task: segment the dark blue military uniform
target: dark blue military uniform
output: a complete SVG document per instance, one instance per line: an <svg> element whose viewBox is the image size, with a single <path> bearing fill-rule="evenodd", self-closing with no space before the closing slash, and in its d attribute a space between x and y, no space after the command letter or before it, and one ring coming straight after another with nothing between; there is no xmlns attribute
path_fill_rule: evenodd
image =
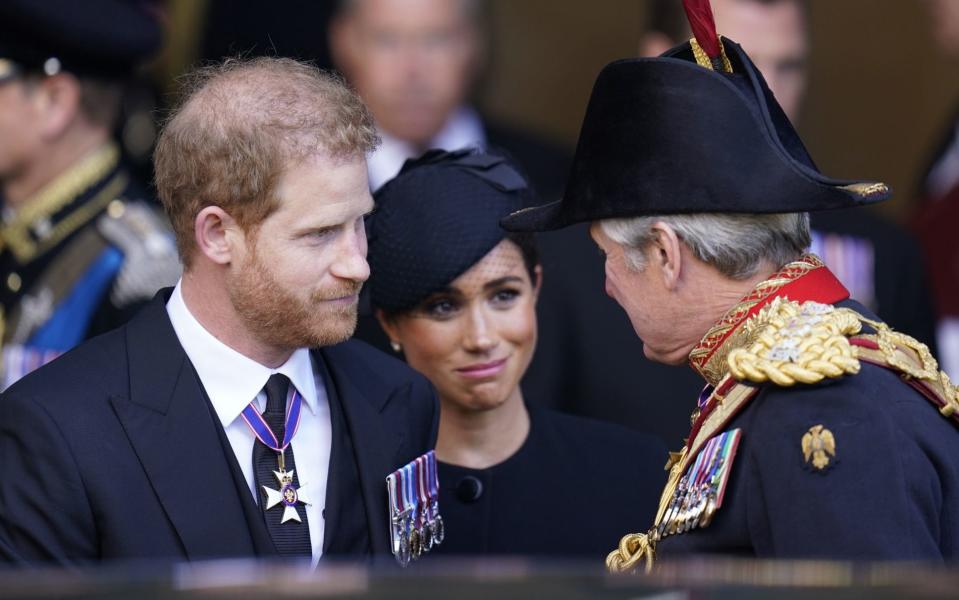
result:
<svg viewBox="0 0 959 600"><path fill-rule="evenodd" d="M3 388L88 338L123 324L163 286L176 283L180 269L171 230L120 165L118 149L111 144L103 147L67 170L40 192L36 200L27 201L26 208L3 222L0 232L0 294L3 322Z"/></svg>
<svg viewBox="0 0 959 600"><path fill-rule="evenodd" d="M959 521L948 508L959 502L959 436L954 423L942 415L935 404L904 382L900 371L862 361L861 372L814 384L780 387L770 382L760 384L749 401L721 430L741 430L739 448L732 465L725 499L708 526L663 538L655 547L660 558L690 553L722 553L757 557L879 559L955 559L959 542ZM804 451L803 438L817 427L832 438L831 449L824 452L821 469ZM856 301L841 301L836 306L849 308L871 319L876 318Z"/></svg>

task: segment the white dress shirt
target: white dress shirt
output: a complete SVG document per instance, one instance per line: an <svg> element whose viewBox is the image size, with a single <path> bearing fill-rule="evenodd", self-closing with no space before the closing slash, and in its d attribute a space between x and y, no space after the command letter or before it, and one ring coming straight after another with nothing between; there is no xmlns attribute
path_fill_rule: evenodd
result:
<svg viewBox="0 0 959 600"><path fill-rule="evenodd" d="M277 372L287 376L303 399L306 409L301 411L299 427L291 444L295 456L296 470L300 486L311 502L306 508L314 566L321 556L325 529L324 512L332 438L332 430L329 403L323 379L314 367L309 349L297 349L284 364L274 369L264 366L229 347L204 328L195 318L185 303L181 291L182 279L176 286L166 306L174 330L185 352L192 363L222 425L254 499L259 503L262 494L255 493L253 451L255 435L240 416L244 408L252 401L261 414L266 408L266 395L263 389L269 377Z"/></svg>
<svg viewBox="0 0 959 600"><path fill-rule="evenodd" d="M436 148L451 151L469 147L482 148L487 144L482 122L476 111L469 107L463 106L454 111L444 126L429 142L426 149ZM381 139L381 143L368 160L369 189L375 191L389 180L396 176L406 160L420 155L425 149L418 148L414 145L380 130L378 134Z"/></svg>

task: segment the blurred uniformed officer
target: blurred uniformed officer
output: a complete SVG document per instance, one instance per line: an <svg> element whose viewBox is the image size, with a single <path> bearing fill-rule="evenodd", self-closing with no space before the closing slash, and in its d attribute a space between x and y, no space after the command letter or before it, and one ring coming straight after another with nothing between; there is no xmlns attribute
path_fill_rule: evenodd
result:
<svg viewBox="0 0 959 600"><path fill-rule="evenodd" d="M0 4L0 197L4 200L0 232L0 299L3 329L3 388L90 336L121 324L162 285L176 282L179 268L172 236L163 220L142 200L147 196L120 165L120 151L110 136L120 110L123 80L159 47L161 36L157 22L134 3L121 0L100 0L78 3L67 0L8 0Z"/></svg>
<svg viewBox="0 0 959 600"><path fill-rule="evenodd" d="M756 67L736 43L717 37L708 2L685 1L697 36L656 58L620 60L607 66L596 79L564 200L512 214L503 224L512 231L546 230L589 221L591 235L606 256L606 290L627 312L649 358L668 364L688 363L708 384L696 403L687 444L669 460L669 477L653 525L643 534L628 534L606 560L611 570L632 570L659 554L717 553L776 558L953 559L959 554L959 523L948 510L959 501L958 393L923 343L890 328L857 301L817 256L805 253L810 244L808 211L850 208L887 199L890 190L883 183L833 179L820 174Z"/></svg>

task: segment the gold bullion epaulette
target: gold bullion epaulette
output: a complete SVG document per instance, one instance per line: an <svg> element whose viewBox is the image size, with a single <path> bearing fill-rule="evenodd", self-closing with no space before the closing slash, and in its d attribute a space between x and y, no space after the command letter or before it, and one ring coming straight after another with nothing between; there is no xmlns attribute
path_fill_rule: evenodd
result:
<svg viewBox="0 0 959 600"><path fill-rule="evenodd" d="M801 303L778 297L743 325L746 335L746 343L730 351L727 358L730 374L738 381L757 383L771 382L776 385L785 387L797 384L814 384L826 378L834 378L859 373L860 366L856 351L849 339L861 331L862 325L859 315L853 311L811 301Z"/></svg>
<svg viewBox="0 0 959 600"><path fill-rule="evenodd" d="M853 310L809 301L800 304L784 298L777 298L743 325L747 333L746 344L729 352L728 359L729 373L738 381L757 383L771 382L779 386L790 386L797 383L812 384L824 379L856 374L865 362L895 371L911 386L936 405L942 414L959 424L959 390L942 370L926 345L907 335L892 329L885 323L868 318ZM872 329L875 333L863 333L863 325Z"/></svg>

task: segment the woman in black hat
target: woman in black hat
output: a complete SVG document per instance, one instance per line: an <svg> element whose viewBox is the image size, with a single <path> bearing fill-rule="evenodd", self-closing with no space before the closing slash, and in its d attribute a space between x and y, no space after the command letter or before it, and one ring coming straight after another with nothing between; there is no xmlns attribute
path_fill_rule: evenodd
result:
<svg viewBox="0 0 959 600"><path fill-rule="evenodd" d="M436 453L440 463L440 509L446 524L446 538L438 552L601 557L618 538L624 523L642 524L655 511L666 453L661 442L622 428L555 413L525 402L519 383L532 358L537 339L536 301L543 275L531 234L509 234L498 226L499 219L530 201L525 180L503 158L481 153L433 151L405 165L400 174L377 193L377 213L369 220L371 301L394 349L403 352L409 364L427 376L437 389L442 408Z"/></svg>

